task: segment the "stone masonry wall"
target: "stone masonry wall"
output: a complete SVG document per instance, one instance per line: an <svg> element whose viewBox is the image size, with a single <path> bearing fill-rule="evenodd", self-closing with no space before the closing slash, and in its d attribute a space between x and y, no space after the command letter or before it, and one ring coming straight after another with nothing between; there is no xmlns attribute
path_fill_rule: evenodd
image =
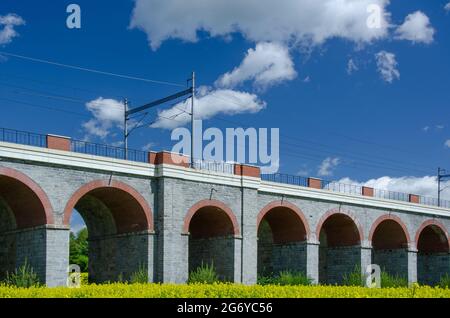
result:
<svg viewBox="0 0 450 318"><path fill-rule="evenodd" d="M361 262L361 246L351 246L349 247L319 247L319 279L321 283L329 284L331 285L343 283L345 275L352 273Z"/></svg>
<svg viewBox="0 0 450 318"><path fill-rule="evenodd" d="M202 265L213 265L220 279L227 281L234 281L234 249L235 241L233 237L214 237L216 238L198 239L189 238L189 272L193 271Z"/></svg>
<svg viewBox="0 0 450 318"><path fill-rule="evenodd" d="M446 275L450 275L450 254L446 253L426 254L420 254L419 252L417 262L418 260L418 281L422 284L435 285L439 283L442 277Z"/></svg>
<svg viewBox="0 0 450 318"><path fill-rule="evenodd" d="M386 272L393 276L397 276L407 278L408 270L408 253L407 249L380 250L372 249L372 262L380 266L381 270Z"/></svg>

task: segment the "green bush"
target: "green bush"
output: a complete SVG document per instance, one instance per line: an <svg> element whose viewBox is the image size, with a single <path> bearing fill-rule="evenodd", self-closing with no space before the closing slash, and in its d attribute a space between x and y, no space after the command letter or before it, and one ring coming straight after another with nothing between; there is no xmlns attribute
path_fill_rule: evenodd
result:
<svg viewBox="0 0 450 318"><path fill-rule="evenodd" d="M381 275L381 287L384 288L393 288L404 287L408 287L408 282L407 278L397 275L392 275L382 270Z"/></svg>
<svg viewBox="0 0 450 318"><path fill-rule="evenodd" d="M439 287L444 289L446 288L450 288L450 275L448 274L444 274L446 275L442 276L438 285Z"/></svg>
<svg viewBox="0 0 450 318"><path fill-rule="evenodd" d="M84 228L76 234L70 232L70 251L69 260L70 264L77 264L80 268L82 272L88 272L88 232L86 228Z"/></svg>
<svg viewBox="0 0 450 318"><path fill-rule="evenodd" d="M188 283L191 284L213 284L219 282L220 282L220 280L217 274L213 264L209 265L210 264L206 264L206 265L202 263L202 265L195 270L190 273Z"/></svg>
<svg viewBox="0 0 450 318"><path fill-rule="evenodd" d="M404 277L397 275L392 275L382 269L381 276L381 288L385 288L408 287L408 280ZM343 277L343 284L341 285L348 286L359 286L357 287L365 286L365 280L363 275L359 266L355 266L355 270L350 273L345 274Z"/></svg>
<svg viewBox="0 0 450 318"><path fill-rule="evenodd" d="M258 278L258 285L269 285L292 286L307 286L312 285L312 280L303 273L299 272L293 272L288 270L286 271L281 271L278 275L274 276L264 276Z"/></svg>
<svg viewBox="0 0 450 318"><path fill-rule="evenodd" d="M355 286L360 287L365 286L364 277L362 274L361 267L359 266L355 266L354 270L352 272L344 274L343 276L343 280L342 285L345 286Z"/></svg>
<svg viewBox="0 0 450 318"><path fill-rule="evenodd" d="M15 287L24 288L36 287L41 285L38 277L26 259L24 264L17 269L12 273L7 272L5 281L6 285L15 286Z"/></svg>
<svg viewBox="0 0 450 318"><path fill-rule="evenodd" d="M138 270L131 275L130 282L133 284L139 283L144 284L149 282L148 272L146 270L145 266L140 266Z"/></svg>
<svg viewBox="0 0 450 318"><path fill-rule="evenodd" d="M87 273L82 273L80 274L81 286L87 285L89 284L89 280L88 278L89 274Z"/></svg>

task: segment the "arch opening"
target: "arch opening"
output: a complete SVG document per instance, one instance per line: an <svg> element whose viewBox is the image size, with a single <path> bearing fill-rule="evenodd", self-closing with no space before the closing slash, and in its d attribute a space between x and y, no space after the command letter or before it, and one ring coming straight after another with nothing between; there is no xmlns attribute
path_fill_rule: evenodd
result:
<svg viewBox="0 0 450 318"><path fill-rule="evenodd" d="M89 281L96 283L120 281L128 281L135 272L146 270L150 281L149 262L151 241L149 235L151 228L149 221L149 209L147 205L143 206L143 200L135 193L123 186L117 187L111 186L107 187L103 186L96 188L88 185L79 190L75 197L66 208L66 219L69 220L73 210L77 211L82 218L87 228L87 251L88 257L87 266ZM90 189L84 192L83 188ZM74 251L71 249L71 256Z"/></svg>
<svg viewBox="0 0 450 318"><path fill-rule="evenodd" d="M277 276L280 272L285 271L306 274L307 238L307 230L303 221L296 212L288 207L280 206L271 209L263 215L258 227L258 244L257 248L258 258L258 277L266 277Z"/></svg>
<svg viewBox="0 0 450 318"><path fill-rule="evenodd" d="M333 214L326 219L319 232L319 282L322 284L342 284L346 275L354 271L361 263L361 235L357 226L353 220L348 216L344 214Z"/></svg>
<svg viewBox="0 0 450 318"><path fill-rule="evenodd" d="M372 263L379 265L382 270L390 275L407 279L408 267L408 237L403 228L398 221L391 219L387 219L378 224L373 232L372 241Z"/></svg>
<svg viewBox="0 0 450 318"><path fill-rule="evenodd" d="M47 199L41 189L25 177L15 173L21 180L11 176L1 174L0 170L0 280L4 279L7 272L12 272L27 262L37 274L43 284L45 281L45 262L46 232L45 225L51 222L48 218L49 213L52 213Z"/></svg>
<svg viewBox="0 0 450 318"><path fill-rule="evenodd" d="M189 222L188 229L189 233L188 252L188 269L190 273L203 265L214 266L219 278L224 281L234 281L235 245L235 236L236 230L232 220L228 214L221 208L216 206L204 206L197 210L193 215Z"/></svg>
<svg viewBox="0 0 450 318"><path fill-rule="evenodd" d="M418 264L418 282L421 284L434 285L438 284L443 276L450 274L450 265L449 242L444 230L439 226L430 224L421 231L417 242L418 256L417 260Z"/></svg>

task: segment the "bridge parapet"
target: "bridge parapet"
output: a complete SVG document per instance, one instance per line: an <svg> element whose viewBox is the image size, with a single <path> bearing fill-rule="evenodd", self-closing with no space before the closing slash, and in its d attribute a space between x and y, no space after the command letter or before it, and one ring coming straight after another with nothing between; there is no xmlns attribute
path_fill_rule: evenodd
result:
<svg viewBox="0 0 450 318"><path fill-rule="evenodd" d="M450 201L442 200L438 203L437 199L424 197L419 195L375 189L361 185L343 184L339 182L281 174L261 175L260 167L224 162L212 162L201 160L196 160L191 164L190 159L186 156L165 151L159 152L149 152L122 148L76 140L67 137L49 134L45 135L9 129L0 128L0 141L34 147L44 148L71 153L83 154L100 158L108 158L122 160L121 172L138 166L136 163L149 164L151 169L156 166L165 165L188 169L192 168L193 172L198 171L205 171L209 173L213 173L233 175L260 181L268 181L281 184L286 184L318 190L326 190L332 192L337 192L370 198L375 198L392 201L402 201L418 205L435 206L450 210ZM145 165L139 165L138 175L145 169ZM70 162L69 156L75 157L75 154L69 154L64 162ZM113 166L118 167L115 161ZM105 159L100 160L106 163Z"/></svg>

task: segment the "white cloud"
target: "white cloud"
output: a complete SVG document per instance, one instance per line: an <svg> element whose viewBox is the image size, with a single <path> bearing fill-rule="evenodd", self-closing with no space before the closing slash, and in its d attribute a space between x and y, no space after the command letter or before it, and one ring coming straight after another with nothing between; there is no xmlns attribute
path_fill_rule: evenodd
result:
<svg viewBox="0 0 450 318"><path fill-rule="evenodd" d="M413 177L407 177L409 176L395 178L393 177L385 176L377 179L372 179L365 182L358 182L348 178L344 178L337 182L348 184L352 184L370 187L375 189L419 195L432 198L437 198L437 176ZM450 190L442 191L442 199L450 200ZM450 187L450 181L445 181L442 186L444 188L448 186Z"/></svg>
<svg viewBox="0 0 450 318"><path fill-rule="evenodd" d="M450 139L446 141L445 144L446 147L450 148Z"/></svg>
<svg viewBox="0 0 450 318"><path fill-rule="evenodd" d="M444 8L444 9L446 12L450 12L450 2L446 4Z"/></svg>
<svg viewBox="0 0 450 318"><path fill-rule="evenodd" d="M398 65L395 54L384 51L375 54L378 71L385 82L391 83L395 80L400 78L400 73L397 68Z"/></svg>
<svg viewBox="0 0 450 318"><path fill-rule="evenodd" d="M425 132L428 132L430 130L430 126L426 126L421 129Z"/></svg>
<svg viewBox="0 0 450 318"><path fill-rule="evenodd" d="M254 85L263 89L287 80L292 80L297 76L291 56L287 47L277 43L262 42L257 44L255 49L249 49L246 56L239 67L236 67L234 70L223 75L216 81L216 86L220 87L233 88L247 81L253 81Z"/></svg>
<svg viewBox="0 0 450 318"><path fill-rule="evenodd" d="M281 2L270 0L217 0L213 1L197 0L186 1L182 0L136 0L131 20L130 27L143 30L147 35L149 43L152 49L157 50L163 41L170 39L178 39L189 42L196 42L198 38L198 31L204 31L213 37L219 36L228 39L236 32L240 33L248 40L255 42L276 42L288 44L313 45L323 44L328 39L339 37L359 43L364 43L383 38L388 35L389 19L390 14L385 10L390 0L323 0L319 1L307 0L285 0ZM380 27L368 27L368 20L375 13L367 11L374 5L379 8Z"/></svg>
<svg viewBox="0 0 450 318"><path fill-rule="evenodd" d="M308 168L306 164L302 164L302 165L298 171L296 175L304 177L308 177L310 174L310 170Z"/></svg>
<svg viewBox="0 0 450 318"><path fill-rule="evenodd" d="M124 106L122 102L112 99L105 99L101 97L97 99L87 103L86 107L92 114L94 118L82 124L82 126L87 134L86 139L90 136L98 137L104 140L110 134L112 129L117 128L123 127L124 115Z"/></svg>
<svg viewBox="0 0 450 318"><path fill-rule="evenodd" d="M329 157L324 160L319 167L318 174L320 176L329 176L333 175L333 170L338 166L340 162L340 158L335 158Z"/></svg>
<svg viewBox="0 0 450 318"><path fill-rule="evenodd" d="M232 115L246 113L256 113L265 108L266 103L260 100L257 95L228 89L213 89L205 87L201 87L196 97L195 106L196 119L209 119L216 115L221 114ZM159 112L158 120L150 126L154 128L172 129L183 126L190 122L191 118L190 114L191 104L190 99L180 103L169 109Z"/></svg>
<svg viewBox="0 0 450 318"><path fill-rule="evenodd" d="M15 27L23 25L25 25L25 20L21 17L15 14L10 13L4 16L0 16L0 45L4 45L9 43L13 40L12 39L18 36L19 36L19 34L15 29Z"/></svg>
<svg viewBox="0 0 450 318"><path fill-rule="evenodd" d="M351 75L352 74L356 71L360 70L359 69L355 62L352 58L350 58L347 64L347 74Z"/></svg>
<svg viewBox="0 0 450 318"><path fill-rule="evenodd" d="M406 17L404 23L396 29L395 34L395 38L401 40L408 40L414 43L422 43L429 44L433 42L435 30L431 25L430 20L425 14L420 11L416 11Z"/></svg>

